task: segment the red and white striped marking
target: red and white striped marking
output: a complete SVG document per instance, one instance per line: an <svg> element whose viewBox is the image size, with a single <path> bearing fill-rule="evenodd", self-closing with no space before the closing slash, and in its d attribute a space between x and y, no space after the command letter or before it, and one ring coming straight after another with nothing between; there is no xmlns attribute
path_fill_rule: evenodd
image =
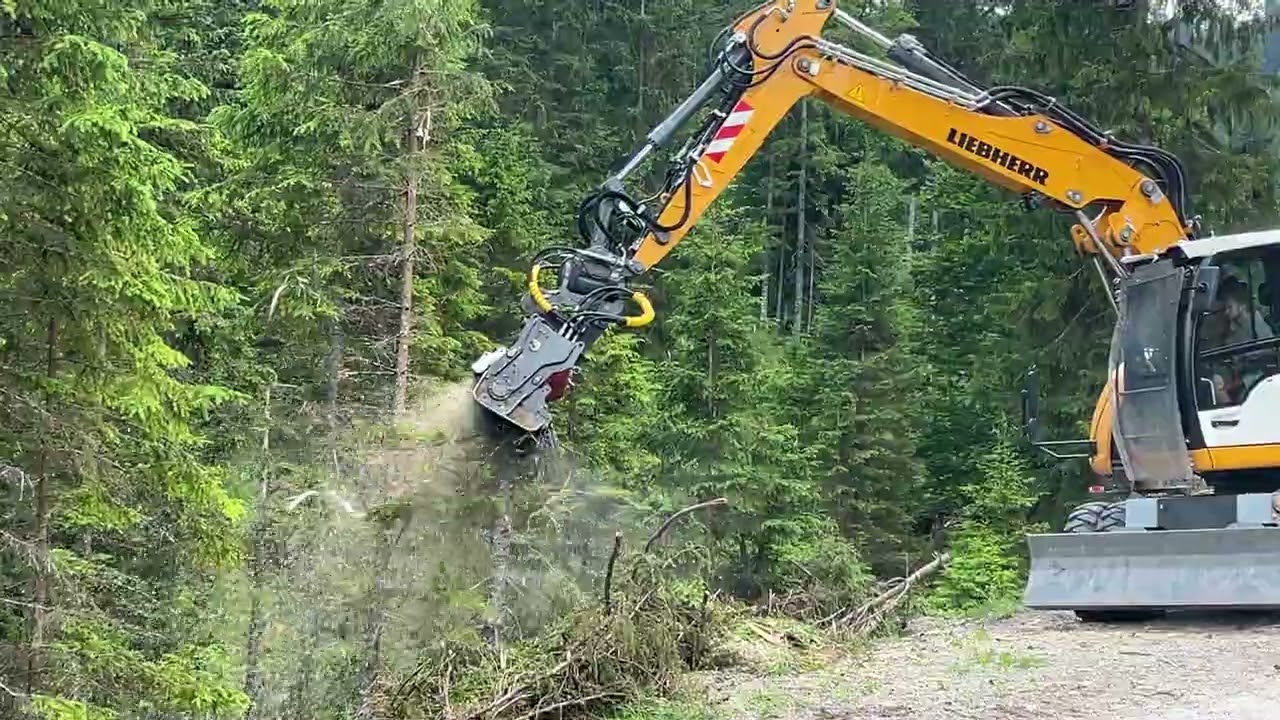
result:
<svg viewBox="0 0 1280 720"><path fill-rule="evenodd" d="M752 107L743 101L739 101L722 125L707 148L704 157L715 162L719 162L729 150L749 120L754 111Z"/></svg>

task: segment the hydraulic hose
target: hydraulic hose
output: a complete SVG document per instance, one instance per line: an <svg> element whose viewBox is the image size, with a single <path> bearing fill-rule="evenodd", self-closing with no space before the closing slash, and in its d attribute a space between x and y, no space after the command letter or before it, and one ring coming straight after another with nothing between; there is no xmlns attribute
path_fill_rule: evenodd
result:
<svg viewBox="0 0 1280 720"><path fill-rule="evenodd" d="M538 279L541 267L540 263L534 263L531 268L529 276L528 287L529 292L535 303L543 312L549 313L553 311L553 307L551 303L544 294L539 284Z"/></svg>
<svg viewBox="0 0 1280 720"><path fill-rule="evenodd" d="M625 316L625 326L633 328L642 327L649 324L655 319L656 315L652 304L645 294L638 291L632 292L632 299L641 307L641 314L634 316Z"/></svg>
<svg viewBox="0 0 1280 720"><path fill-rule="evenodd" d="M631 291L631 299L639 306L641 311L638 315L618 316L611 316L616 321L620 321L628 327L635 328L643 327L651 323L656 317L656 313L651 302L645 294L639 291ZM540 271L542 267L541 263L535 262L530 269L528 284L528 290L531 297L538 308L547 313L554 312L554 307L545 294L539 283ZM598 313L585 313L589 316L598 316L602 318L609 318L608 314ZM616 288L624 292L624 288Z"/></svg>

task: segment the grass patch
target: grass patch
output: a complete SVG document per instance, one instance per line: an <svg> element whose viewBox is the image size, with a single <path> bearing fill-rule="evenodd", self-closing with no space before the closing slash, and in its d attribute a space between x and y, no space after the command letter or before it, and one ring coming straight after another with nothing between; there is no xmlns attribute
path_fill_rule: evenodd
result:
<svg viewBox="0 0 1280 720"><path fill-rule="evenodd" d="M968 609L963 616L970 619L1003 619L1013 616L1023 608L1020 597L1005 597L991 600L975 607Z"/></svg>
<svg viewBox="0 0 1280 720"><path fill-rule="evenodd" d="M881 680L877 678L850 676L839 674L832 674L823 680L820 686L827 698L847 702L852 702L873 694L880 690L883 684Z"/></svg>
<svg viewBox="0 0 1280 720"><path fill-rule="evenodd" d="M978 628L967 638L953 641L953 645L963 650L963 657L955 663L955 669L958 673L978 669L1005 671L1022 670L1043 666L1048 662L1043 656L1032 653L995 647L990 633L982 628Z"/></svg>
<svg viewBox="0 0 1280 720"><path fill-rule="evenodd" d="M644 697L624 704L607 715L608 720L713 720L715 716L710 708L691 699L668 699L656 697Z"/></svg>
<svg viewBox="0 0 1280 720"><path fill-rule="evenodd" d="M785 717L794 706L794 701L788 693L780 689L767 688L755 690L746 696L745 703L746 707L762 719Z"/></svg>
<svg viewBox="0 0 1280 720"><path fill-rule="evenodd" d="M833 642L831 637L812 625L801 621L784 617L741 617L726 630L726 648L733 656L735 664L765 676L784 676L816 670L829 665L834 657L843 653Z"/></svg>
<svg viewBox="0 0 1280 720"><path fill-rule="evenodd" d="M1047 661L1042 657L1036 654L999 650L989 648L979 652L975 656L975 660L979 666L996 668L1001 670L1028 669L1045 665Z"/></svg>

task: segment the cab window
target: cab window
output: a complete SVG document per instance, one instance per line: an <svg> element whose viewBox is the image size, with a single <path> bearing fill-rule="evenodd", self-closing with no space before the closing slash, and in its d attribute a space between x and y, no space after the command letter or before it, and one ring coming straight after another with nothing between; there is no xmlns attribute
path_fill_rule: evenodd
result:
<svg viewBox="0 0 1280 720"><path fill-rule="evenodd" d="M1244 250L1218 255L1211 261L1221 269L1219 291L1213 307L1198 319L1196 337L1198 398L1201 409L1229 407L1242 404L1259 381L1280 372L1280 340L1276 334L1280 324L1280 248L1269 247Z"/></svg>

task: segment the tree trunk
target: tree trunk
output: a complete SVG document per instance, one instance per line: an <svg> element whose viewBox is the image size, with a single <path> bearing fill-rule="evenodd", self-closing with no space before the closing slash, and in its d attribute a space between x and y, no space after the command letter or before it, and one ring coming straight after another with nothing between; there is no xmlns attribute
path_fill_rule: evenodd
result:
<svg viewBox="0 0 1280 720"><path fill-rule="evenodd" d="M389 614L387 608L390 602L388 590L388 575L392 571L391 562L394 552L407 528L407 522L402 521L394 538L387 538L388 532L383 530L379 538L372 596L369 601L366 629L365 665L359 706L356 713L357 720L368 720L381 717L384 701L382 683L382 642Z"/></svg>
<svg viewBox="0 0 1280 720"><path fill-rule="evenodd" d="M908 198L908 209L906 233L907 245L907 249L908 255L914 251L915 233L919 199L917 196L913 195Z"/></svg>
<svg viewBox="0 0 1280 720"><path fill-rule="evenodd" d="M420 175L417 165L420 148L429 140L426 136L430 123L430 110L424 111L421 95L423 91L424 69L420 63L415 70L412 90L416 99L409 118L406 145L404 192L405 201L402 226L401 263L400 312L399 331L397 341L396 384L392 410L396 416L402 415L406 409L409 381L409 346L411 338L413 315L413 284L415 275L416 229Z"/></svg>
<svg viewBox="0 0 1280 720"><path fill-rule="evenodd" d="M818 252L816 237L810 237L808 240L808 299L807 326L810 331L812 331L814 320L814 316L816 309L816 259Z"/></svg>
<svg viewBox="0 0 1280 720"><path fill-rule="evenodd" d="M717 407L715 403L716 394L714 389L718 374L718 354L717 335L713 332L707 335L707 355L708 359L707 380L708 389L711 391L707 393L707 414L712 418L718 418Z"/></svg>
<svg viewBox="0 0 1280 720"><path fill-rule="evenodd" d="M793 332L796 337L800 337L804 330L805 259L806 245L806 214L807 168L807 104L801 103L801 147L799 155L800 168L797 201L796 221L797 225L797 242L795 258L793 313Z"/></svg>
<svg viewBox="0 0 1280 720"><path fill-rule="evenodd" d="M770 274L771 270L769 252L773 243L766 237L763 250L762 271L762 278L760 292L759 318L762 324L768 319L769 299L771 280ZM774 157L770 153L766 183L766 200L765 223L766 229L771 225L774 202L774 189L773 185L774 171Z"/></svg>
<svg viewBox="0 0 1280 720"><path fill-rule="evenodd" d="M48 433L53 428L48 428L42 441L34 484L34 540L36 560L33 575L30 641L26 683L27 694L40 690L45 660L44 649L50 601L49 576L51 571L49 533L50 522L49 488L50 463L48 441ZM57 321L51 318L48 322L46 336L46 377L51 380L57 372ZM53 413L51 395L45 394L45 411L51 418Z"/></svg>
<svg viewBox="0 0 1280 720"><path fill-rule="evenodd" d="M345 337L341 317L332 320L329 332L330 338L330 348L325 360L326 385L325 390L326 417L331 432L335 429L337 417L337 407L345 349Z"/></svg>
<svg viewBox="0 0 1280 720"><path fill-rule="evenodd" d="M269 518L267 504L270 491L270 437L272 420L271 411L272 386L269 382L264 392L263 407L263 432L261 442L261 473L257 496L254 525L252 530L250 568L250 603L246 645L244 691L250 702L245 714L246 720L257 720L261 717L262 681L260 665L263 633L265 625L262 606L268 547Z"/></svg>
<svg viewBox="0 0 1280 720"><path fill-rule="evenodd" d="M784 291L786 250L785 245L785 222L783 226L784 230L779 233L779 240L777 250L777 287L775 303L775 319L778 324L779 329L785 328L785 316Z"/></svg>
<svg viewBox="0 0 1280 720"><path fill-rule="evenodd" d="M915 250L916 236L916 229L919 212L919 200L918 196L913 195L908 198L906 229L906 241L903 253L905 263L908 268L912 267ZM906 277L910 277L910 271L909 270ZM908 284L912 281L907 280Z"/></svg>
<svg viewBox="0 0 1280 720"><path fill-rule="evenodd" d="M482 631L490 646L496 649L501 647L507 611L506 601L510 556L510 544L512 531L511 516L513 509L512 491L514 475L520 472L521 462L505 462L498 465L497 472L501 506L493 530L491 548L493 572L486 619Z"/></svg>
<svg viewBox="0 0 1280 720"><path fill-rule="evenodd" d="M314 717L313 693L311 687L316 665L315 655L319 647L320 627L318 603L311 603L307 608L305 617L306 637L305 644L302 650L297 675L289 693L288 717L307 718Z"/></svg>
<svg viewBox="0 0 1280 720"><path fill-rule="evenodd" d="M646 16L646 0L640 0L639 8L640 30L637 34L638 55L637 70L637 97L635 110L636 128L637 134L643 134L647 129L644 109L646 88L645 80L647 59L646 54L646 48L648 39L649 27Z"/></svg>
<svg viewBox="0 0 1280 720"><path fill-rule="evenodd" d="M249 701L249 705L245 712L245 720L258 720L261 716L261 698L263 685L260 667L261 644L264 626L261 602L263 575L261 553L265 550L260 538L261 528L255 529L253 545L254 553L250 570L250 597L249 620L247 634L244 685L244 691Z"/></svg>

